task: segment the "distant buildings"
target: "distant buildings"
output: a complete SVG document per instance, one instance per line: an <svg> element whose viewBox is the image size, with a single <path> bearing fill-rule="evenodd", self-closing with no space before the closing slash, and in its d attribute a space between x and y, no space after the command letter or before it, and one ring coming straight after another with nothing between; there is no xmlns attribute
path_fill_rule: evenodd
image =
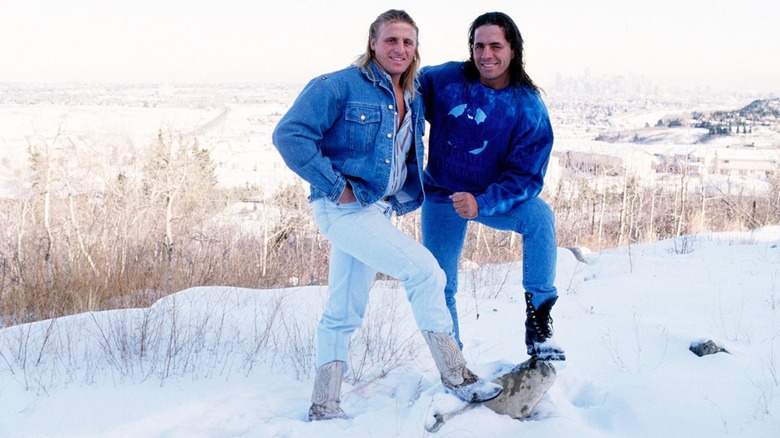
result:
<svg viewBox="0 0 780 438"><path fill-rule="evenodd" d="M557 72L555 81L554 92L562 94L597 95L648 96L656 96L661 95L661 91L660 87L640 75L605 75L593 76L590 69L586 69L583 75L577 76L569 76Z"/></svg>
<svg viewBox="0 0 780 438"><path fill-rule="evenodd" d="M734 175L754 177L770 177L776 175L780 170L780 150L776 149L764 149L746 148L719 148L709 151L705 157L704 166L710 174L717 175Z"/></svg>

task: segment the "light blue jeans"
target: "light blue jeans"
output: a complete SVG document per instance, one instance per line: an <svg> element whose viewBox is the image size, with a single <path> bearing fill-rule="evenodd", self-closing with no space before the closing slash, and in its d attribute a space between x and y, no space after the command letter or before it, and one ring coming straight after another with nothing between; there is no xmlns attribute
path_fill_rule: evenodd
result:
<svg viewBox="0 0 780 438"><path fill-rule="evenodd" d="M493 216L478 216L474 221L496 229L513 231L522 235L523 251L523 276L522 283L525 291L532 295L532 303L537 308L543 303L557 295L557 290L554 284L557 259L557 245L553 211L542 199L535 197L517 206L507 213ZM452 318L456 338L461 348L456 300L455 296L458 288L458 267L466 235L468 220L461 218L454 209L451 203L436 203L425 200L422 209L422 238L424 246L431 251L446 275L445 299Z"/></svg>
<svg viewBox="0 0 780 438"><path fill-rule="evenodd" d="M361 326L368 300L369 290L378 271L402 281L418 328L422 331L453 334L453 322L446 306L443 292L446 281L445 274L429 251L418 242L395 227L390 221L392 210L387 202L381 201L366 207L361 207L359 203L339 204L323 198L311 202L314 218L319 229L332 245L329 268L329 296L317 330L317 368L334 360L343 361L348 366L348 343L353 332Z"/></svg>

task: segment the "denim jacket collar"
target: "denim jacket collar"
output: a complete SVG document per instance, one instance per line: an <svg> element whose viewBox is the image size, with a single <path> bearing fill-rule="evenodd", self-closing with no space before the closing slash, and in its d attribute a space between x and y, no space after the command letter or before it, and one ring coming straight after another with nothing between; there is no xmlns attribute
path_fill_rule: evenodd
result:
<svg viewBox="0 0 780 438"><path fill-rule="evenodd" d="M372 60L367 67L360 68L361 72L365 75L367 79L375 83L376 84L384 86L391 90L392 90L392 83L389 74L380 67L375 60Z"/></svg>
<svg viewBox="0 0 780 438"><path fill-rule="evenodd" d="M365 75L367 79L375 83L383 86L392 91L393 89L392 81L390 75L374 60L372 60L367 68L360 68L360 71ZM418 88L418 79L415 77L415 88ZM405 96L408 90L404 90Z"/></svg>

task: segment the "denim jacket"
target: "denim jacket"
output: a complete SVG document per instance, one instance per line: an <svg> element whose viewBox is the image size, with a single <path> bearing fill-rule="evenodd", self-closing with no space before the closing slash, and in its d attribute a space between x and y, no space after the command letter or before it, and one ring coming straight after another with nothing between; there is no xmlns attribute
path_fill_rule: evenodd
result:
<svg viewBox="0 0 780 438"><path fill-rule="evenodd" d="M372 62L367 70L353 66L315 78L306 85L289 110L280 120L273 132L273 142L289 168L310 184L310 200L326 198L336 203L349 181L357 200L363 207L381 200L390 177L394 146L395 118L395 99L390 78ZM407 213L419 207L423 200L422 180L424 115L420 99L415 98L412 102L411 115L413 119L414 141L406 160L407 178L399 192L387 199L397 214Z"/></svg>

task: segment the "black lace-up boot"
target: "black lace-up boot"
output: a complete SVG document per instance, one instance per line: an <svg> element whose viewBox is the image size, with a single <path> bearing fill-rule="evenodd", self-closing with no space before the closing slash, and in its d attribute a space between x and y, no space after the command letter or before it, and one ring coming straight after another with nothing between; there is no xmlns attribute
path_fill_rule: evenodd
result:
<svg viewBox="0 0 780 438"><path fill-rule="evenodd" d="M527 348L527 353L533 358L546 361L561 361L565 360L565 352L553 342L552 337L553 333L552 320L550 312L558 297L552 298L540 305L538 309L533 306L530 293L525 293L526 303L526 323L525 321L526 335L525 340Z"/></svg>

